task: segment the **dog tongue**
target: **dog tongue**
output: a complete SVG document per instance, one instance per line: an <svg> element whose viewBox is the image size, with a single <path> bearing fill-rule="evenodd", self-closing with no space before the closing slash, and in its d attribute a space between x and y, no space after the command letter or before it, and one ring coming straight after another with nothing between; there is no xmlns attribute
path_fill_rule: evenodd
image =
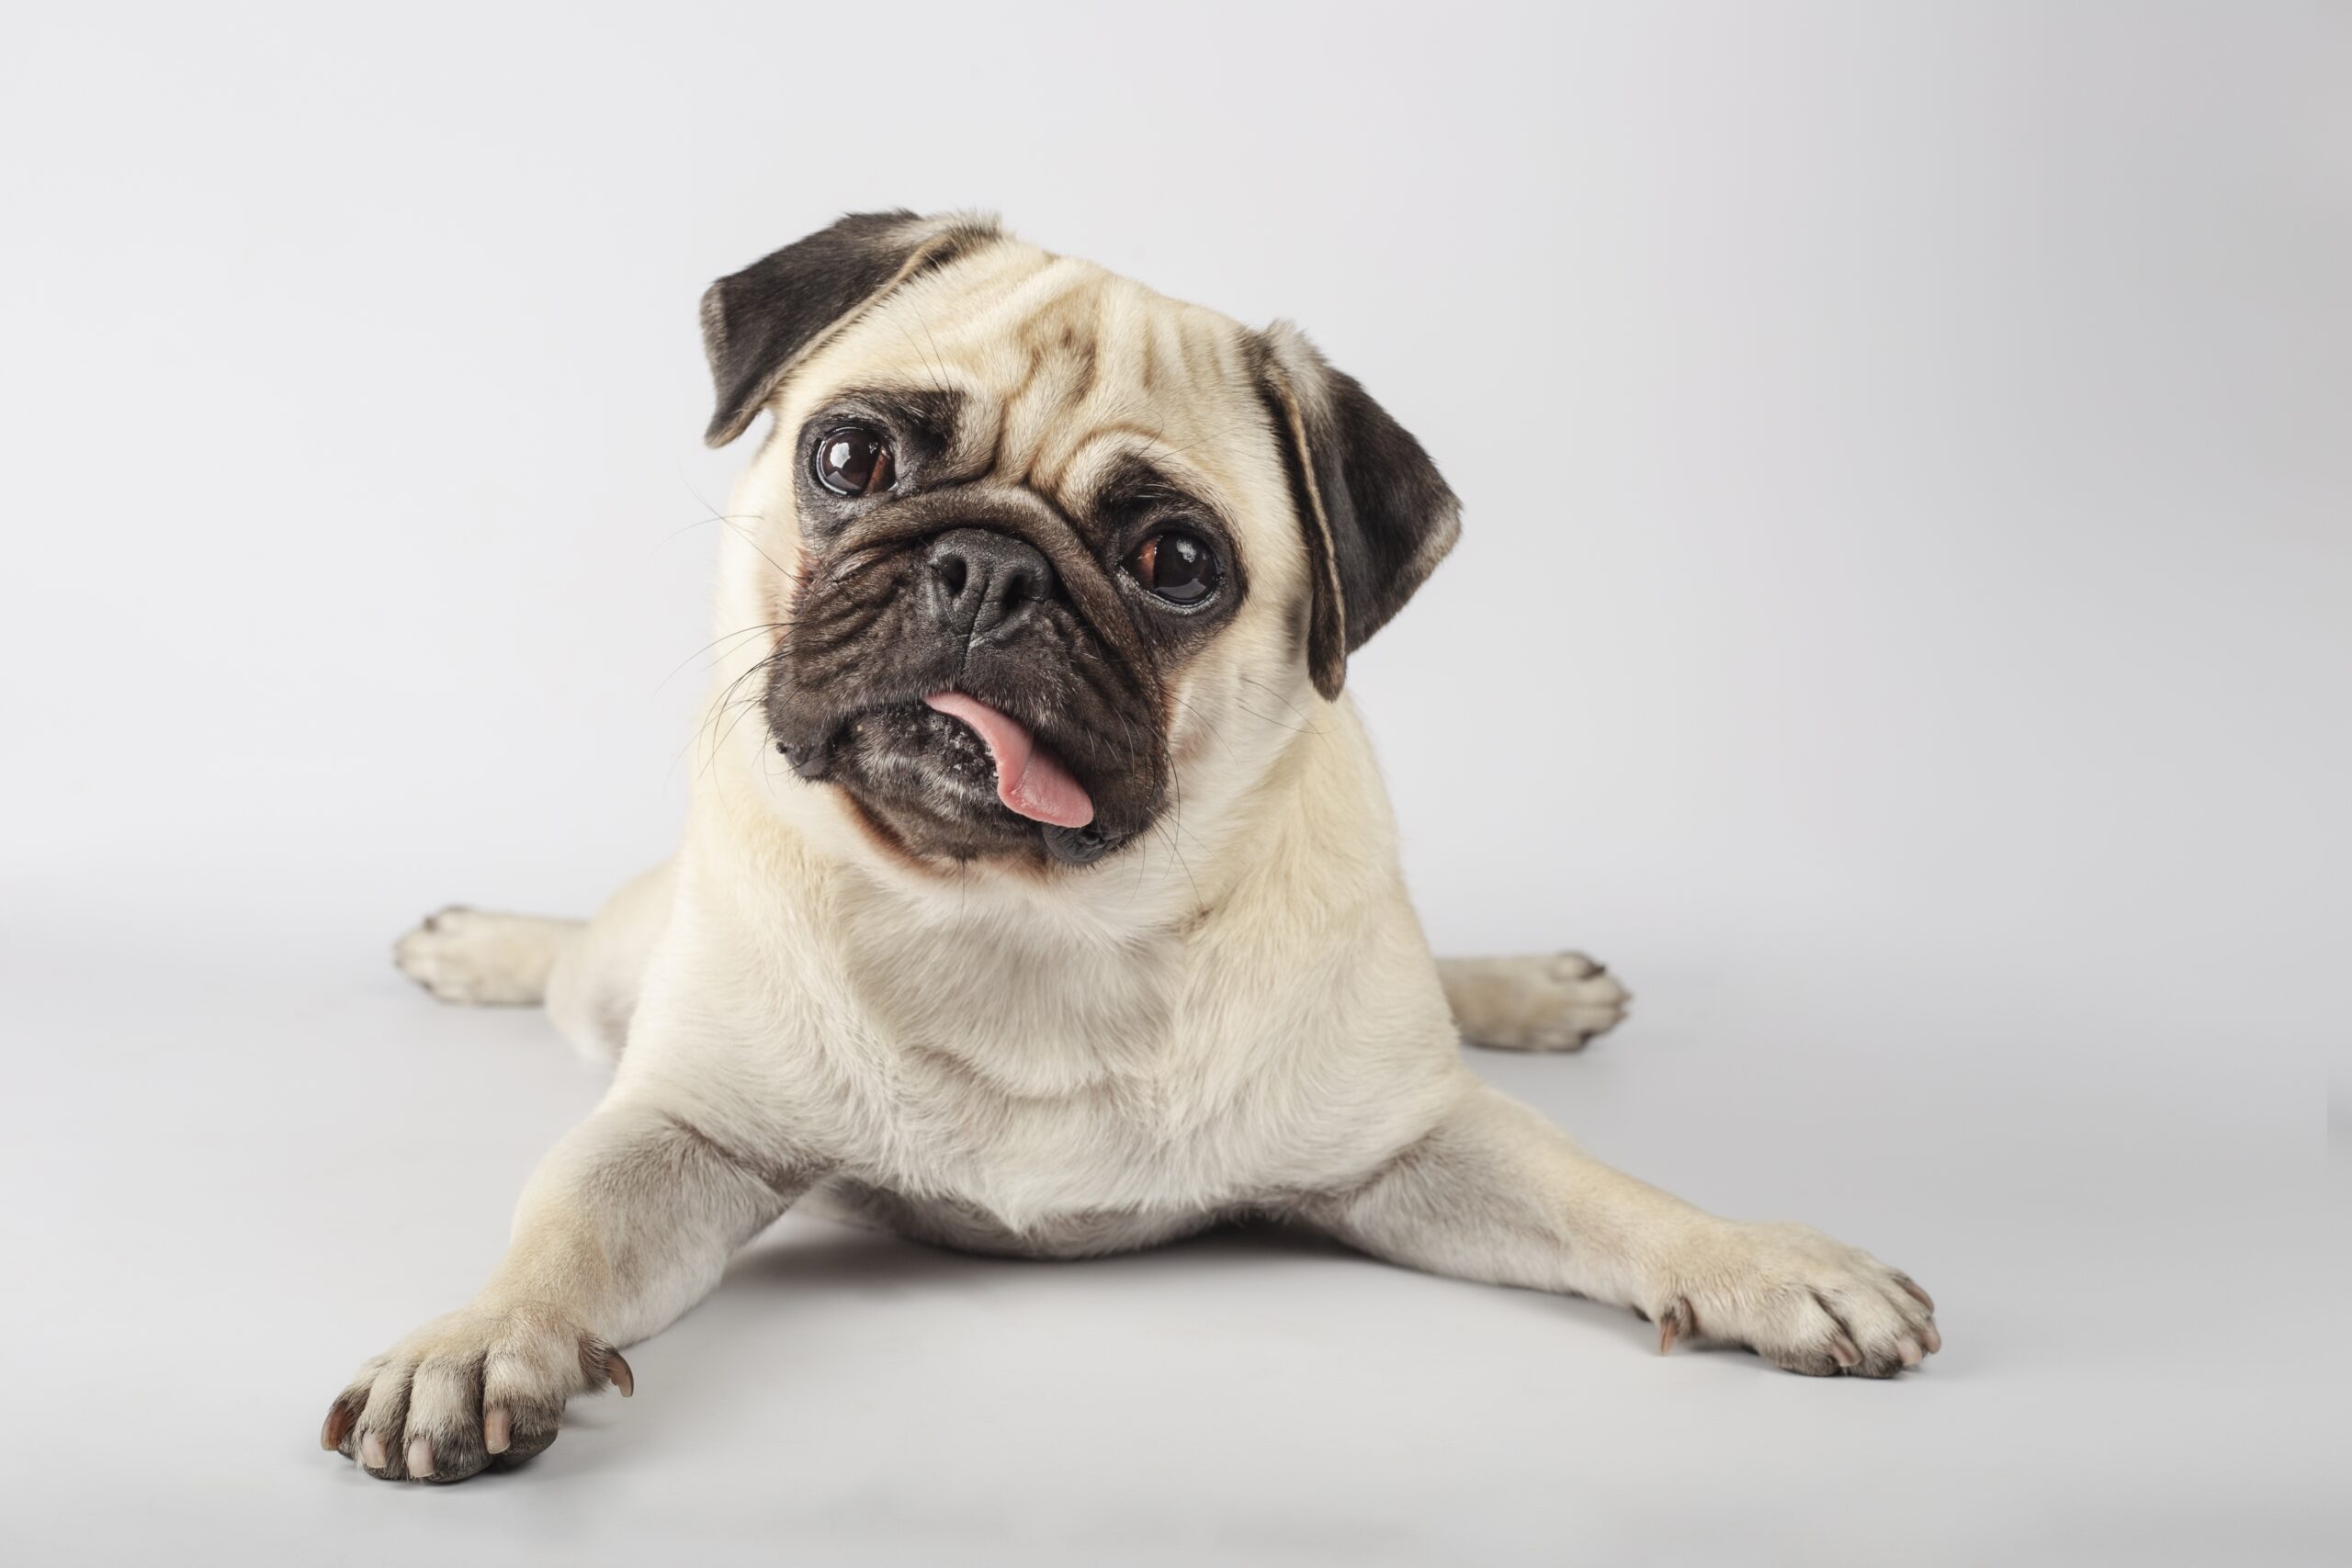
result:
<svg viewBox="0 0 2352 1568"><path fill-rule="evenodd" d="M999 798L1007 807L1024 818L1068 829L1086 826L1093 817L1093 806L1086 791L1050 751L1037 747L1031 732L1018 721L965 693L944 691L924 697L929 707L968 724L988 746L996 767Z"/></svg>

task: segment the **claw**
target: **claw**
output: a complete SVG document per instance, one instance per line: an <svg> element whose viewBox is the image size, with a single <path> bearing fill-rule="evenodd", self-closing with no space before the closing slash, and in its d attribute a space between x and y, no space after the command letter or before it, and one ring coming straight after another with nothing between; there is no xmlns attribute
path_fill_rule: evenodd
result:
<svg viewBox="0 0 2352 1568"><path fill-rule="evenodd" d="M511 1445L511 1414L504 1406L492 1406L484 1415L484 1446L487 1452L495 1454L506 1451Z"/></svg>
<svg viewBox="0 0 2352 1568"><path fill-rule="evenodd" d="M407 1467L412 1479L426 1479L434 1474L434 1453L429 1438L420 1436L412 1439L407 1449L406 1459Z"/></svg>
<svg viewBox="0 0 2352 1568"><path fill-rule="evenodd" d="M1840 1332L1834 1336L1831 1345L1832 1355L1841 1368L1849 1370L1860 1365L1862 1359L1860 1351L1847 1334Z"/></svg>
<svg viewBox="0 0 2352 1568"><path fill-rule="evenodd" d="M1940 1333L1931 1320L1922 1327L1920 1337L1926 1349L1929 1353L1939 1352L1942 1347Z"/></svg>
<svg viewBox="0 0 2352 1568"><path fill-rule="evenodd" d="M606 1375L612 1385L625 1397L633 1397L634 1388L633 1371L618 1351L607 1349L605 1357Z"/></svg>
<svg viewBox="0 0 2352 1568"><path fill-rule="evenodd" d="M1931 1314L1937 1310L1932 1297L1907 1276L1898 1274L1894 1277L1902 1289L1916 1300Z"/></svg>
<svg viewBox="0 0 2352 1568"><path fill-rule="evenodd" d="M382 1433L371 1430L363 1437L360 1446L360 1463L368 1470L380 1470L386 1468L388 1461L388 1450Z"/></svg>
<svg viewBox="0 0 2352 1568"><path fill-rule="evenodd" d="M1679 1298L1659 1315L1659 1354L1663 1355L1670 1352L1679 1337L1687 1334L1696 1335L1697 1329L1695 1313L1687 1299Z"/></svg>
<svg viewBox="0 0 2352 1568"><path fill-rule="evenodd" d="M322 1428L320 1441L322 1449L329 1451L338 1451L348 1433L355 1419L355 1414L351 1407L339 1398L331 1406Z"/></svg>
<svg viewBox="0 0 2352 1568"><path fill-rule="evenodd" d="M1922 1348L1917 1341L1907 1336L1898 1341L1897 1346L1898 1358L1905 1368L1917 1367L1924 1359Z"/></svg>

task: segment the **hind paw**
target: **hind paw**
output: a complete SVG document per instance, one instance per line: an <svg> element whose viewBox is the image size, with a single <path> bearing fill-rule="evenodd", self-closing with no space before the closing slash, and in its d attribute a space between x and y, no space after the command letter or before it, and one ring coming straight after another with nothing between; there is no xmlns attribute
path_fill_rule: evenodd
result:
<svg viewBox="0 0 2352 1568"><path fill-rule="evenodd" d="M1440 969L1460 1033L1470 1043L1489 1047L1532 1051L1573 1051L1623 1020L1632 995L1606 968L1578 952L1544 955L1441 961Z"/></svg>
<svg viewBox="0 0 2352 1568"><path fill-rule="evenodd" d="M400 970L444 1002L478 1005L530 1005L542 1001L554 959L579 923L537 917L490 913L452 906L431 916L395 943L394 959Z"/></svg>

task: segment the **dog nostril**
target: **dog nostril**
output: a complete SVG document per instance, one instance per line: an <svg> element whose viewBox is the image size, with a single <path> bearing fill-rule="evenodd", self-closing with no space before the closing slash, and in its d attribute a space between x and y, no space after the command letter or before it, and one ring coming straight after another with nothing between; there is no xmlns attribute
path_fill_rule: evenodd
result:
<svg viewBox="0 0 2352 1568"><path fill-rule="evenodd" d="M968 639L1009 635L1026 620L1034 606L1050 598L1057 581L1046 558L1026 542L1001 532L967 527L943 535L931 545L926 560L933 582L926 592L932 612L950 632Z"/></svg>

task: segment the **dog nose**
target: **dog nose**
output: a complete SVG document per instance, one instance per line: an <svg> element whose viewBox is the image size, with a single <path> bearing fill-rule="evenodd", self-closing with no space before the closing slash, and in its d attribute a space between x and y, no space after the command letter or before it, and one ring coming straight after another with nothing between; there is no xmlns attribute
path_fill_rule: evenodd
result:
<svg viewBox="0 0 2352 1568"><path fill-rule="evenodd" d="M1011 631L1054 592L1057 579L1047 559L1032 546L1001 533L967 527L949 532L933 540L927 558L933 606L943 624L972 641Z"/></svg>

